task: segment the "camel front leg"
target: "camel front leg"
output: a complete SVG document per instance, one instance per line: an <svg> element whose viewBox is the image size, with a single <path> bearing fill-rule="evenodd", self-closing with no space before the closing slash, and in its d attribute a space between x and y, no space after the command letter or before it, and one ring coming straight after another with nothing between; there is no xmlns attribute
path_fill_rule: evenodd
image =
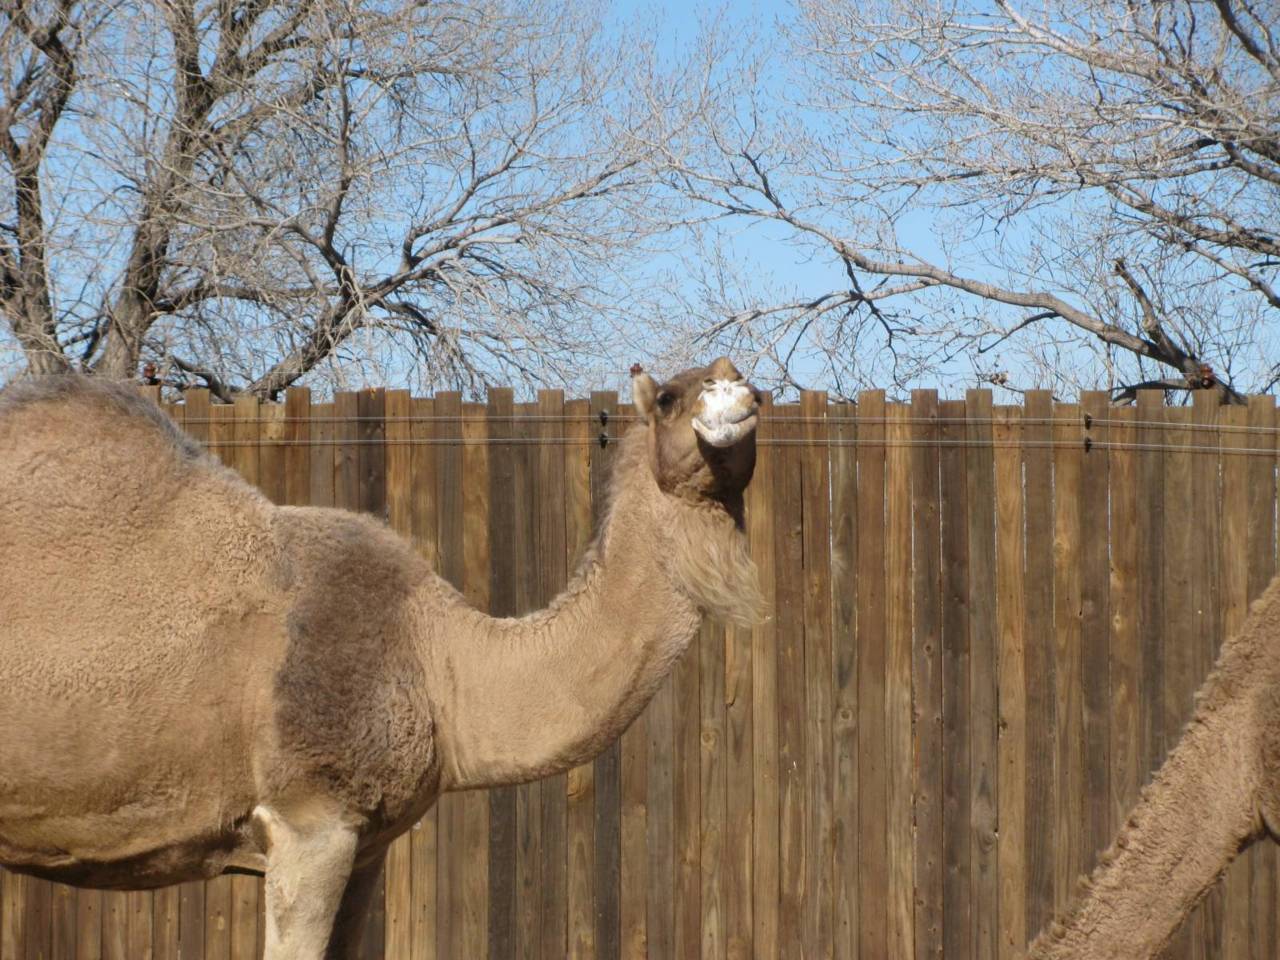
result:
<svg viewBox="0 0 1280 960"><path fill-rule="evenodd" d="M266 927L263 960L325 960L340 909L352 877L357 844L357 832L331 817L290 815L260 806L254 815L264 835L267 857L265 884L265 911Z"/></svg>

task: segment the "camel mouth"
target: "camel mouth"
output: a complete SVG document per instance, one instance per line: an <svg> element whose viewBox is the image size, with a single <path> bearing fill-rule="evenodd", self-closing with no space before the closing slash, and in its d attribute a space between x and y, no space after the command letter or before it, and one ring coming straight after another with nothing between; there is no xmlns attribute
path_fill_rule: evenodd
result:
<svg viewBox="0 0 1280 960"><path fill-rule="evenodd" d="M737 420L724 420L715 425L710 425L695 416L690 423L699 437L713 447L722 448L730 447L740 442L752 433L756 427L757 417L753 411L745 411Z"/></svg>
<svg viewBox="0 0 1280 960"><path fill-rule="evenodd" d="M712 446L722 448L731 446L739 442L754 429L758 404L753 390L741 379L732 381L707 379L698 402L697 411L691 420L692 427L701 439Z"/></svg>

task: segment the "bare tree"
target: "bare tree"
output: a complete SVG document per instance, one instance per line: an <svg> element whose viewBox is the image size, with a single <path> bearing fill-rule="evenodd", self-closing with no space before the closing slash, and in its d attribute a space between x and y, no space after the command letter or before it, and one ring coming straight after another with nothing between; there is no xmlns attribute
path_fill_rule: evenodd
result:
<svg viewBox="0 0 1280 960"><path fill-rule="evenodd" d="M1280 8L1268 0L1079 0L1030 4L881 0L799 0L800 16L789 31L784 58L764 64L754 79L756 91L709 135L702 162L677 161L680 187L724 217L769 222L784 228L789 241L832 263L831 285L766 300L738 275L707 270L705 287L722 320L699 336L732 342L773 359L784 382L802 362L819 365L833 384L912 382L967 361L976 375L1000 384L1106 382L1122 396L1140 384L1217 389L1230 399L1280 380L1280 347L1271 331L1280 311Z"/></svg>
<svg viewBox="0 0 1280 960"><path fill-rule="evenodd" d="M77 366L122 379L151 361L168 383L207 385L224 400L239 389L270 397L307 374L351 358L412 357L421 381L469 386L488 378L564 380L602 355L601 341L633 328L639 299L627 270L673 220L673 197L656 178L654 159L674 150L707 94L705 63L660 77L643 39L604 29L595 5L577 0L390 0L3 0L0 16L0 306L14 348L36 372Z"/></svg>

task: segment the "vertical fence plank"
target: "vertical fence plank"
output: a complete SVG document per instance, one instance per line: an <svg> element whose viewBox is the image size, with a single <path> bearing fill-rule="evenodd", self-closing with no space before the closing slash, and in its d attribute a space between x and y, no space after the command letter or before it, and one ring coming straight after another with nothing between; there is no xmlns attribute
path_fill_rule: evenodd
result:
<svg viewBox="0 0 1280 960"><path fill-rule="evenodd" d="M98 890L80 889L76 899L76 925L75 956L76 960L97 960L102 954L102 891Z"/></svg>
<svg viewBox="0 0 1280 960"><path fill-rule="evenodd" d="M803 543L800 459L796 442L801 438L797 410L793 405L777 405L773 414L773 431L778 444L774 458L774 501L776 660L778 723L778 847L779 871L778 952L781 957L803 957L803 921L808 905L804 899L804 729L805 691L804 687L802 569Z"/></svg>
<svg viewBox="0 0 1280 960"><path fill-rule="evenodd" d="M284 439L286 443L283 449L284 491L284 502L293 505L306 505L310 503L311 491L310 475L311 471L311 393L308 388L292 387L287 390L284 405Z"/></svg>
<svg viewBox="0 0 1280 960"><path fill-rule="evenodd" d="M806 833L807 956L819 957L832 954L833 860L832 828L834 797L832 791L832 623L830 571L830 485L827 437L827 395L823 392L802 390L800 410L803 423L802 470L803 522L803 574L804 655L807 714L805 733L805 791L808 803Z"/></svg>
<svg viewBox="0 0 1280 960"><path fill-rule="evenodd" d="M77 900L78 890L60 883L52 886L50 957L62 960L69 960L75 956L77 937Z"/></svg>
<svg viewBox="0 0 1280 960"><path fill-rule="evenodd" d="M1164 755L1164 632L1163 628L1165 585L1164 568L1164 512L1165 508L1164 453L1161 448L1167 439L1163 426L1165 411L1162 391L1141 390L1137 399L1138 488L1144 498L1138 516L1138 542L1140 579L1138 628L1142 653L1142 728L1141 779L1145 783Z"/></svg>
<svg viewBox="0 0 1280 960"><path fill-rule="evenodd" d="M620 837L621 746L615 741L594 761L595 815L595 862L596 956L602 960L617 960L620 950L620 907L619 903ZM593 527L598 529L606 507L608 483L619 434L617 393L605 391L591 393L591 416L596 419L604 412L607 422L601 423L601 431L611 442L605 447L592 447L591 482ZM697 764L697 746L688 756L690 763ZM696 697L690 705L696 722ZM690 812L695 824L697 807L695 803Z"/></svg>
<svg viewBox="0 0 1280 960"><path fill-rule="evenodd" d="M725 935L725 954L728 960L751 960L753 954L752 911L753 762L751 629L738 625L727 628L725 646L725 676L726 822L723 840Z"/></svg>
<svg viewBox="0 0 1280 960"><path fill-rule="evenodd" d="M659 689L647 709L646 730L648 738L648 755L646 840L648 848L646 913L648 942L647 948L649 960L672 960L676 959L675 946L674 782L675 694L674 677L668 677Z"/></svg>
<svg viewBox="0 0 1280 960"><path fill-rule="evenodd" d="M1001 960L1013 960L1022 956L1029 938L1026 922L1026 781L1027 745L1025 689L1025 604L1024 485L1021 440L1021 410L1000 406L995 408L992 434L996 537L996 595L998 687L997 798L999 905L999 932L998 955Z"/></svg>
<svg viewBox="0 0 1280 960"><path fill-rule="evenodd" d="M491 544L488 521L491 506L489 482L490 458L486 440L488 429L485 407L482 403L464 403L462 425L462 469L465 485L462 495L463 532L463 592L469 603L480 610L488 610L491 602ZM488 858L489 798L487 792L473 791L463 794L463 830L461 836L465 853L462 865L462 934L460 955L479 960L489 956L488 931L489 905Z"/></svg>
<svg viewBox="0 0 1280 960"><path fill-rule="evenodd" d="M226 876L207 881L205 893L204 939L204 952L207 960L231 960L232 885L230 877ZM110 933L120 921L114 914L113 904L108 904L104 927L104 947ZM122 951L121 958L128 956Z"/></svg>
<svg viewBox="0 0 1280 960"><path fill-rule="evenodd" d="M336 437L336 405L332 402L312 404L310 412L308 458L310 462L309 494L308 503L314 506L332 507L336 501L335 479Z"/></svg>
<svg viewBox="0 0 1280 960"><path fill-rule="evenodd" d="M1084 818L1083 717L1081 698L1081 533L1082 419L1078 404L1056 404L1054 414L1053 436L1054 518L1054 612L1056 715L1058 720L1056 747L1058 781L1054 809L1058 842L1055 869L1055 906L1061 912L1073 897L1084 866L1082 823Z"/></svg>
<svg viewBox="0 0 1280 960"><path fill-rule="evenodd" d="M229 882L227 921L227 935L230 960L253 960L257 952L257 919L260 881L253 877L238 875L222 878L214 883ZM231 448L232 465L248 483L258 486L262 483L262 461L260 455L260 431L263 408L255 396L241 396L236 398L233 408L234 416L233 444ZM134 914L139 911L131 906L130 939L130 956L140 956ZM151 910L145 911L149 919Z"/></svg>
<svg viewBox="0 0 1280 960"><path fill-rule="evenodd" d="M944 952L947 959L970 957L974 945L972 865L971 745L972 733L969 663L968 570L967 457L964 401L944 401L939 405L940 419L941 522L943 559L942 588L943 749Z"/></svg>
<svg viewBox="0 0 1280 960"><path fill-rule="evenodd" d="M120 891L108 891L104 894L103 909L102 952L103 960L131 960L129 953L128 924L128 894ZM229 889L225 884L223 889Z"/></svg>
<svg viewBox="0 0 1280 960"><path fill-rule="evenodd" d="M752 685L751 703L753 782L751 833L752 859L752 956L771 960L778 957L779 901L778 709L777 632L778 603L775 591L775 514L774 479L779 449L772 444L774 429L771 406L766 398L758 426L758 455L754 483L748 488L747 517L751 554L757 566L766 604L766 618L751 629Z"/></svg>
<svg viewBox="0 0 1280 960"><path fill-rule="evenodd" d="M431 398L411 399L409 410L410 416L408 466L411 486L409 496L409 521L414 546L434 568L439 569L439 524L437 514L435 401ZM437 960L438 869L438 810L434 806L411 831L410 845L412 901L410 957L414 960Z"/></svg>
<svg viewBox="0 0 1280 960"><path fill-rule="evenodd" d="M347 438L354 436L354 460L355 466L354 489L349 488L351 463L348 458L343 461L344 492L348 495L354 493L358 500L348 508L371 515L381 522L386 520L385 392L382 388L361 389L355 396L357 422L354 430L348 429ZM364 960L375 960L385 954L386 914L385 859L377 877L358 952Z"/></svg>
<svg viewBox="0 0 1280 960"><path fill-rule="evenodd" d="M230 448L231 466L250 484L257 486L259 482L259 424L260 404L255 396L241 396L236 398L232 411L233 423Z"/></svg>
<svg viewBox="0 0 1280 960"><path fill-rule="evenodd" d="M414 398L411 405L411 414L409 467L411 478L410 501L409 505L412 536L415 547L438 572L440 568L440 523L438 513L439 495L437 472L437 458L442 431L437 429L439 415L434 398Z"/></svg>
<svg viewBox="0 0 1280 960"><path fill-rule="evenodd" d="M620 800L619 923L620 932L619 955L624 958L645 958L648 935L647 903L649 886L647 837L648 755L648 711L639 716L623 734L620 747ZM642 429L636 423L636 413L633 404L620 404L617 409L619 433L624 434L633 429Z"/></svg>
<svg viewBox="0 0 1280 960"><path fill-rule="evenodd" d="M1164 753L1173 748L1192 707L1192 696L1197 685L1195 674L1198 659L1196 630L1197 620L1193 606L1192 589L1195 540L1190 514L1195 508L1192 499L1191 411L1185 408L1165 409L1167 428L1162 439L1166 449L1164 467L1164 551L1162 568L1164 584L1164 714L1162 718ZM1203 915L1198 909L1190 917L1171 944L1168 955L1170 959L1197 956L1197 948L1203 941ZM1176 517L1169 517L1169 510L1175 511Z"/></svg>
<svg viewBox="0 0 1280 960"><path fill-rule="evenodd" d="M1075 828L1081 832L1081 870L1091 873L1098 855L1111 842L1109 763L1110 656L1109 651L1110 574L1109 525L1109 453L1107 416L1109 400L1107 392L1084 392L1081 398L1081 412L1091 426L1081 432L1092 442L1080 454L1081 468L1080 491L1081 634L1079 639L1081 672L1078 681L1081 685L1084 817Z"/></svg>
<svg viewBox="0 0 1280 960"><path fill-rule="evenodd" d="M22 960L25 952L24 938L25 934L24 913L27 876L0 870L0 882L2 886L3 902L0 906L0 959L5 960Z"/></svg>
<svg viewBox="0 0 1280 960"><path fill-rule="evenodd" d="M409 458L410 487L409 520L415 547L435 569L440 570L439 541L440 529L437 511L438 496L436 471L437 439L435 399L414 398L410 407L411 414ZM412 900L411 960L437 960L437 918L439 894L438 877L438 810L434 806L412 830L410 843Z"/></svg>
<svg viewBox="0 0 1280 960"><path fill-rule="evenodd" d="M361 510L360 477L360 395L355 392L339 392L334 394L334 447L333 458L334 484L332 505L352 511Z"/></svg>
<svg viewBox="0 0 1280 960"><path fill-rule="evenodd" d="M750 960L754 957L753 906L754 768L754 745L753 728L754 700L753 629L735 624L726 630L724 657L725 663L724 698L725 708L726 794L725 803L726 821L723 835L725 956L730 960ZM752 512L760 508L748 491L744 519L749 543L754 553ZM757 434L757 466L760 462L761 436ZM761 589L765 589L761 571Z"/></svg>
<svg viewBox="0 0 1280 960"><path fill-rule="evenodd" d="M725 713L724 707L725 631L721 625L707 620L694 642L696 649L691 652L699 673L699 831L699 860L701 936L700 957L704 960L725 960L725 923L723 897L723 847L726 824Z"/></svg>
<svg viewBox="0 0 1280 960"><path fill-rule="evenodd" d="M1139 513L1146 508L1140 502L1134 408L1110 408L1105 414L1109 422L1107 430L1111 560L1109 592L1110 631L1109 662L1109 693L1110 827L1112 832L1122 824L1128 811L1136 801L1147 771L1140 753L1141 731L1141 706L1145 693L1142 687L1142 656L1139 641L1140 581L1143 575L1139 551Z"/></svg>
<svg viewBox="0 0 1280 960"><path fill-rule="evenodd" d="M359 509L382 520L386 520L386 488L385 483L386 461L385 432L385 390L379 388L362 390L357 395L359 423L357 452L359 467L360 500Z"/></svg>
<svg viewBox="0 0 1280 960"><path fill-rule="evenodd" d="M387 520L386 499L385 392L382 388L361 390L357 395L357 409L358 423L356 434L357 485L358 507L351 507L369 515L379 522ZM385 864L380 868L361 940L360 953L365 960L376 960L385 954Z"/></svg>
<svg viewBox="0 0 1280 960"><path fill-rule="evenodd" d="M206 883L202 881L191 881L178 886L178 936L182 960L205 960L205 948ZM211 419L210 394L206 388L187 390L184 395L184 411L183 426L188 435L198 442L206 445L210 438ZM97 902L97 915L86 911L82 894L80 941L83 948L87 931L95 931L98 944L103 945L104 902L100 895ZM95 954L86 950L78 954L78 960L87 960Z"/></svg>
<svg viewBox="0 0 1280 960"><path fill-rule="evenodd" d="M413 526L413 402L407 390L388 390L384 397L385 422L384 487L387 500L387 525L404 538L413 539Z"/></svg>
<svg viewBox="0 0 1280 960"><path fill-rule="evenodd" d="M384 932L385 956L411 958L413 947L413 932L412 919L414 913L412 871L412 831L396 839L389 847L385 863Z"/></svg>
<svg viewBox="0 0 1280 960"><path fill-rule="evenodd" d="M413 489L411 432L412 400L408 390L388 390L385 394L385 478L387 521L391 529L407 539L413 535L412 497ZM388 851L385 868L385 952L388 957L412 958L414 928L412 831L394 840Z"/></svg>
<svg viewBox="0 0 1280 960"><path fill-rule="evenodd" d="M674 869L674 945L676 957L693 957L699 955L701 938L700 813L700 682L698 649L690 649L677 661L673 674L674 697L672 766ZM693 642L699 647L709 640L701 633ZM599 774L597 770L597 803L601 803L599 793ZM597 845L602 840L597 831Z"/></svg>
<svg viewBox="0 0 1280 960"><path fill-rule="evenodd" d="M261 420L259 428L259 488L275 504L289 503L288 478L286 464L286 444L289 440L291 426L287 420L286 404L273 403L260 406L259 413Z"/></svg>
<svg viewBox="0 0 1280 960"><path fill-rule="evenodd" d="M231 926L231 960L255 960L258 953L258 931L257 926L259 911L260 883L256 878L248 876L233 876L232 881Z"/></svg>
<svg viewBox="0 0 1280 960"><path fill-rule="evenodd" d="M858 405L857 488L857 603L858 797L859 870L858 893L859 946L862 957L888 955L888 905L883 891L888 868L888 765L886 725L886 696L887 646L885 576L885 482L886 468L885 429L886 407L883 391L862 391Z"/></svg>
<svg viewBox="0 0 1280 960"><path fill-rule="evenodd" d="M588 763L569 771L566 785L567 869L566 935L568 940L567 956L580 960L595 956L595 905L593 881L595 858L595 799L592 764ZM565 497L567 545L572 562L576 562L588 545L592 534L591 511L591 467L592 445L597 434L588 401L574 400L565 404L566 429L573 442L566 446L566 474Z"/></svg>
<svg viewBox="0 0 1280 960"><path fill-rule="evenodd" d="M50 881L28 876L24 888L23 917L23 930L24 960L52 960L52 922L54 886Z"/></svg>
<svg viewBox="0 0 1280 960"><path fill-rule="evenodd" d="M74 930L70 931L72 939L70 944L71 954L56 952L56 944L67 931L59 931L59 886L48 881L28 877L24 907L26 913L25 926L25 957L29 960L50 960L54 957L68 956L74 954Z"/></svg>
<svg viewBox="0 0 1280 960"><path fill-rule="evenodd" d="M895 404L888 408L886 483L886 594L887 616L886 709L888 772L888 858L890 869L887 879L888 933L889 956L907 959L914 955L914 914L913 825L911 813L914 760L912 749L912 539L910 419L905 405Z"/></svg>
<svg viewBox="0 0 1280 960"><path fill-rule="evenodd" d="M478 483L480 479L463 475L461 400L457 392L439 392L434 399L435 426L437 446L436 494L439 556L437 569L440 575L460 591L464 589L464 565L463 492L466 485ZM437 906L435 918L438 957L443 959L463 955L463 938L466 891L463 881L464 861L469 854L464 844L466 796L446 793L438 802L436 812L438 835L437 858Z"/></svg>
<svg viewBox="0 0 1280 960"><path fill-rule="evenodd" d="M153 953L153 920L154 898L151 891L132 891L127 894L127 951L131 960L151 960Z"/></svg>
<svg viewBox="0 0 1280 960"><path fill-rule="evenodd" d="M232 877L224 876L206 882L204 890L203 932L205 960L231 960ZM236 460L234 406L220 404L209 407L210 418L208 442L211 450L229 467L237 467ZM108 954L108 945L114 945L119 937L120 953L114 955L123 958L127 956L124 919L127 915L124 903L112 902L121 895L109 892L105 896L103 942L105 960ZM189 414L196 412L194 407Z"/></svg>
<svg viewBox="0 0 1280 960"><path fill-rule="evenodd" d="M513 448L514 402L512 388L490 387L487 410L489 473L489 501L488 524L490 542L506 546L491 552L489 568L489 612L496 616L514 616L517 611L516 584L517 569L516 530L516 502L515 452ZM515 954L517 825L516 787L489 789L488 899L489 903L488 930L489 948L493 957L511 957Z"/></svg>
<svg viewBox="0 0 1280 960"><path fill-rule="evenodd" d="M206 883L199 881L192 881L179 886L179 936L181 960L205 960L205 947L204 920L206 904Z"/></svg>
<svg viewBox="0 0 1280 960"><path fill-rule="evenodd" d="M1221 640L1219 557L1221 496L1217 422L1220 403L1216 391L1195 391L1191 419L1196 428L1191 431L1191 514L1186 518L1194 529L1188 570L1191 613L1191 655L1187 680L1191 697L1210 672ZM1192 948L1192 956L1215 960L1222 955L1223 923L1227 890L1220 882L1208 892L1198 908L1201 927ZM1188 706L1185 716L1190 717L1193 708Z"/></svg>
<svg viewBox="0 0 1280 960"><path fill-rule="evenodd" d="M1112 832L1122 824L1136 801L1147 771L1142 750L1142 705L1149 692L1145 687L1140 625L1142 580L1148 575L1141 565L1139 517L1146 509L1138 478L1136 411L1131 407L1107 410L1108 476L1111 523L1109 690L1110 821Z"/></svg>
<svg viewBox="0 0 1280 960"><path fill-rule="evenodd" d="M1251 456L1230 452L1234 449L1251 446L1252 437L1246 436L1249 408L1233 405L1220 411L1222 428L1216 437L1208 437L1202 442L1205 446L1216 440L1221 450L1221 535L1218 539L1221 601L1219 605L1220 619L1215 632L1224 640L1236 633L1244 623L1249 601L1250 518L1249 471ZM1253 869L1250 855L1246 854L1235 861L1227 871L1220 947L1221 955L1229 957L1248 956L1250 951L1250 921Z"/></svg>
<svg viewBox="0 0 1280 960"><path fill-rule="evenodd" d="M538 605L543 607L566 587L571 561L566 522L566 474L568 450L575 434L567 421L563 394L559 390L538 392L539 441L537 462L538 496L534 505L538 523L536 545L538 580ZM567 863L567 775L560 774L542 783L542 867L540 879L540 928L538 932L539 956L544 960L556 960L567 955L566 919Z"/></svg>
<svg viewBox="0 0 1280 960"><path fill-rule="evenodd" d="M1023 436L1025 482L1026 548L1026 599L1025 688L1026 746L1027 932L1033 935L1049 921L1054 909L1054 866L1058 840L1053 805L1057 790L1054 763L1056 737L1055 668L1053 620L1054 596L1053 536L1054 526L1054 495L1052 471L1052 397L1047 391L1028 391L1025 402Z"/></svg>
<svg viewBox="0 0 1280 960"><path fill-rule="evenodd" d="M992 395L988 389L966 391L966 509L968 556L968 608L970 719L970 860L972 900L972 956L977 960L993 960L998 953L999 897L997 835L997 672L991 666L998 663L996 596L992 586L996 581L996 534Z"/></svg>
<svg viewBox="0 0 1280 960"><path fill-rule="evenodd" d="M515 610L519 615L545 606L538 567L539 504L543 497L541 472L538 468L538 443L541 433L538 404L523 403L515 405L512 429L514 465L514 534L510 542L515 560ZM540 781L518 787L516 793L515 935L514 956L525 958L541 958L541 933L544 922L541 883L545 858L543 828L544 783Z"/></svg>
<svg viewBox="0 0 1280 960"><path fill-rule="evenodd" d="M170 886L155 890L153 905L153 952L155 960L180 960L180 887ZM61 954L66 957L71 954Z"/></svg>
<svg viewBox="0 0 1280 960"><path fill-rule="evenodd" d="M828 430L831 441L831 616L832 630L831 685L832 691L833 789L836 800L833 813L833 956L838 960L854 960L858 955L858 863L859 823L857 783L858 767L857 641L856 626L858 588L857 519L857 406L846 402L833 405L828 414ZM775 777L766 782L758 775L758 789L772 788ZM768 486L756 495L767 503ZM766 665L757 657L757 670ZM771 691L776 689L776 679L771 679ZM770 754L776 759L776 743ZM767 423L767 411L760 422Z"/></svg>
<svg viewBox="0 0 1280 960"><path fill-rule="evenodd" d="M915 698L915 755L917 759L914 796L916 835L915 865L916 885L915 924L916 960L939 960L944 954L943 772L943 696L942 679L940 451L938 444L938 402L936 390L915 390L912 394L912 481L914 554L912 582L913 624L913 694Z"/></svg>

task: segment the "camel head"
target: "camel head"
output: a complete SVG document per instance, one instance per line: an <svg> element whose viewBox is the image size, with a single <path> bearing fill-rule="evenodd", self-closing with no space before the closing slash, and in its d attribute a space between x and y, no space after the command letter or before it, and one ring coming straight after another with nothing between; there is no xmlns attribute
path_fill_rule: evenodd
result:
<svg viewBox="0 0 1280 960"><path fill-rule="evenodd" d="M759 391L746 380L731 361L722 357L703 367L685 371L660 384L637 366L633 367L633 397L637 414L647 422L650 465L661 490L687 500L716 504L727 510L740 527L742 520L742 495L754 472L757 413L761 399Z"/></svg>

